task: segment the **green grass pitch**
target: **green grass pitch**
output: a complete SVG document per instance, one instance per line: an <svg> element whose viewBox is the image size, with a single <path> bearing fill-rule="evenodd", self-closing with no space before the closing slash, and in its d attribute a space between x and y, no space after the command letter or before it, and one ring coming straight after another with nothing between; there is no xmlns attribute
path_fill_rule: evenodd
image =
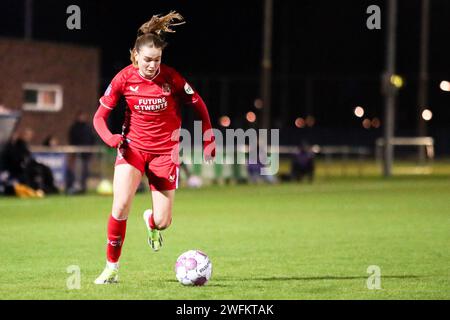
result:
<svg viewBox="0 0 450 320"><path fill-rule="evenodd" d="M450 184L447 177L400 177L387 180L380 178L355 178L321 179L312 185L305 184L221 186L177 190L173 224L164 234L165 242L162 251L155 253L148 247L142 213L151 203L149 193L138 194L133 205L121 259L120 284L96 287L92 282L102 270L105 262L106 224L112 198L95 195L66 197L58 196L36 199L0 198L0 299L450 299ZM201 287L184 287L175 280L174 264L178 255L189 249L201 249L209 255L213 264L213 275L208 285ZM69 290L66 283L71 274L66 271L71 264L80 267L81 288ZM380 267L381 289L368 289L368 268L371 264Z"/></svg>

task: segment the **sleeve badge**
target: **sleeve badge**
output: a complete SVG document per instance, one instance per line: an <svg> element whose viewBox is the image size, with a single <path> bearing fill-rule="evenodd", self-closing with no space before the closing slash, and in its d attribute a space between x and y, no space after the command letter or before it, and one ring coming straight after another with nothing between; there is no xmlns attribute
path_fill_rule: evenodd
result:
<svg viewBox="0 0 450 320"><path fill-rule="evenodd" d="M194 92L190 85L186 82L184 86L184 91L185 89L186 94L193 95L194 93Z"/></svg>

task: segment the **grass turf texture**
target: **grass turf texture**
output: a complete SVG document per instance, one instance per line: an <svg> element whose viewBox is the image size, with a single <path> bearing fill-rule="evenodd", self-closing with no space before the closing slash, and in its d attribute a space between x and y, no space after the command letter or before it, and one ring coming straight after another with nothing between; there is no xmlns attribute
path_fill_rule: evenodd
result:
<svg viewBox="0 0 450 320"><path fill-rule="evenodd" d="M1 299L450 299L450 184L446 177L401 177L387 180L379 178L358 178L321 179L314 184L288 184L272 186L217 186L197 190L183 189L177 191L173 224L164 234L165 242L162 251L155 253L148 247L142 213L151 203L148 193L137 194L128 223L128 229L121 260L120 284L107 286L96 286L92 282L104 268L107 218L112 198L94 195L69 197L59 196L27 200L0 198L0 285ZM178 255L189 249L201 249L209 255L213 264L213 277L206 287L184 287L175 280L174 264ZM381 290L367 289L367 267L375 264L381 268ZM78 265L81 270L81 290L69 290L65 283L71 274L66 272L69 265Z"/></svg>

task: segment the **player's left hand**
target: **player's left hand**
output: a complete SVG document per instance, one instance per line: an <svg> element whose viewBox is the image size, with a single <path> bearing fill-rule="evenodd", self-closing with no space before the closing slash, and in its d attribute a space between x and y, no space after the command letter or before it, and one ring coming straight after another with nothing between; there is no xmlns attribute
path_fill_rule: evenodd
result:
<svg viewBox="0 0 450 320"><path fill-rule="evenodd" d="M209 141L204 143L204 154L205 162L207 163L211 163L214 161L215 155L215 151L216 147L214 139L213 141Z"/></svg>

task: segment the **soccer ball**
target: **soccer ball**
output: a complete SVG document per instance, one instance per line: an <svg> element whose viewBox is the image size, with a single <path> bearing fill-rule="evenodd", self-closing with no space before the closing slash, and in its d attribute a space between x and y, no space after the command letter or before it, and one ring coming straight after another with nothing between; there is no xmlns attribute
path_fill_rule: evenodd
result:
<svg viewBox="0 0 450 320"><path fill-rule="evenodd" d="M201 178L198 176L193 175L193 176L190 177L187 182L188 186L192 188L199 188L201 187L203 183Z"/></svg>
<svg viewBox="0 0 450 320"><path fill-rule="evenodd" d="M209 280L211 276L212 272L212 264L207 255L199 250L190 250L180 255L177 260L175 266L175 271L177 280L182 284L188 286L201 286L206 284Z"/></svg>

